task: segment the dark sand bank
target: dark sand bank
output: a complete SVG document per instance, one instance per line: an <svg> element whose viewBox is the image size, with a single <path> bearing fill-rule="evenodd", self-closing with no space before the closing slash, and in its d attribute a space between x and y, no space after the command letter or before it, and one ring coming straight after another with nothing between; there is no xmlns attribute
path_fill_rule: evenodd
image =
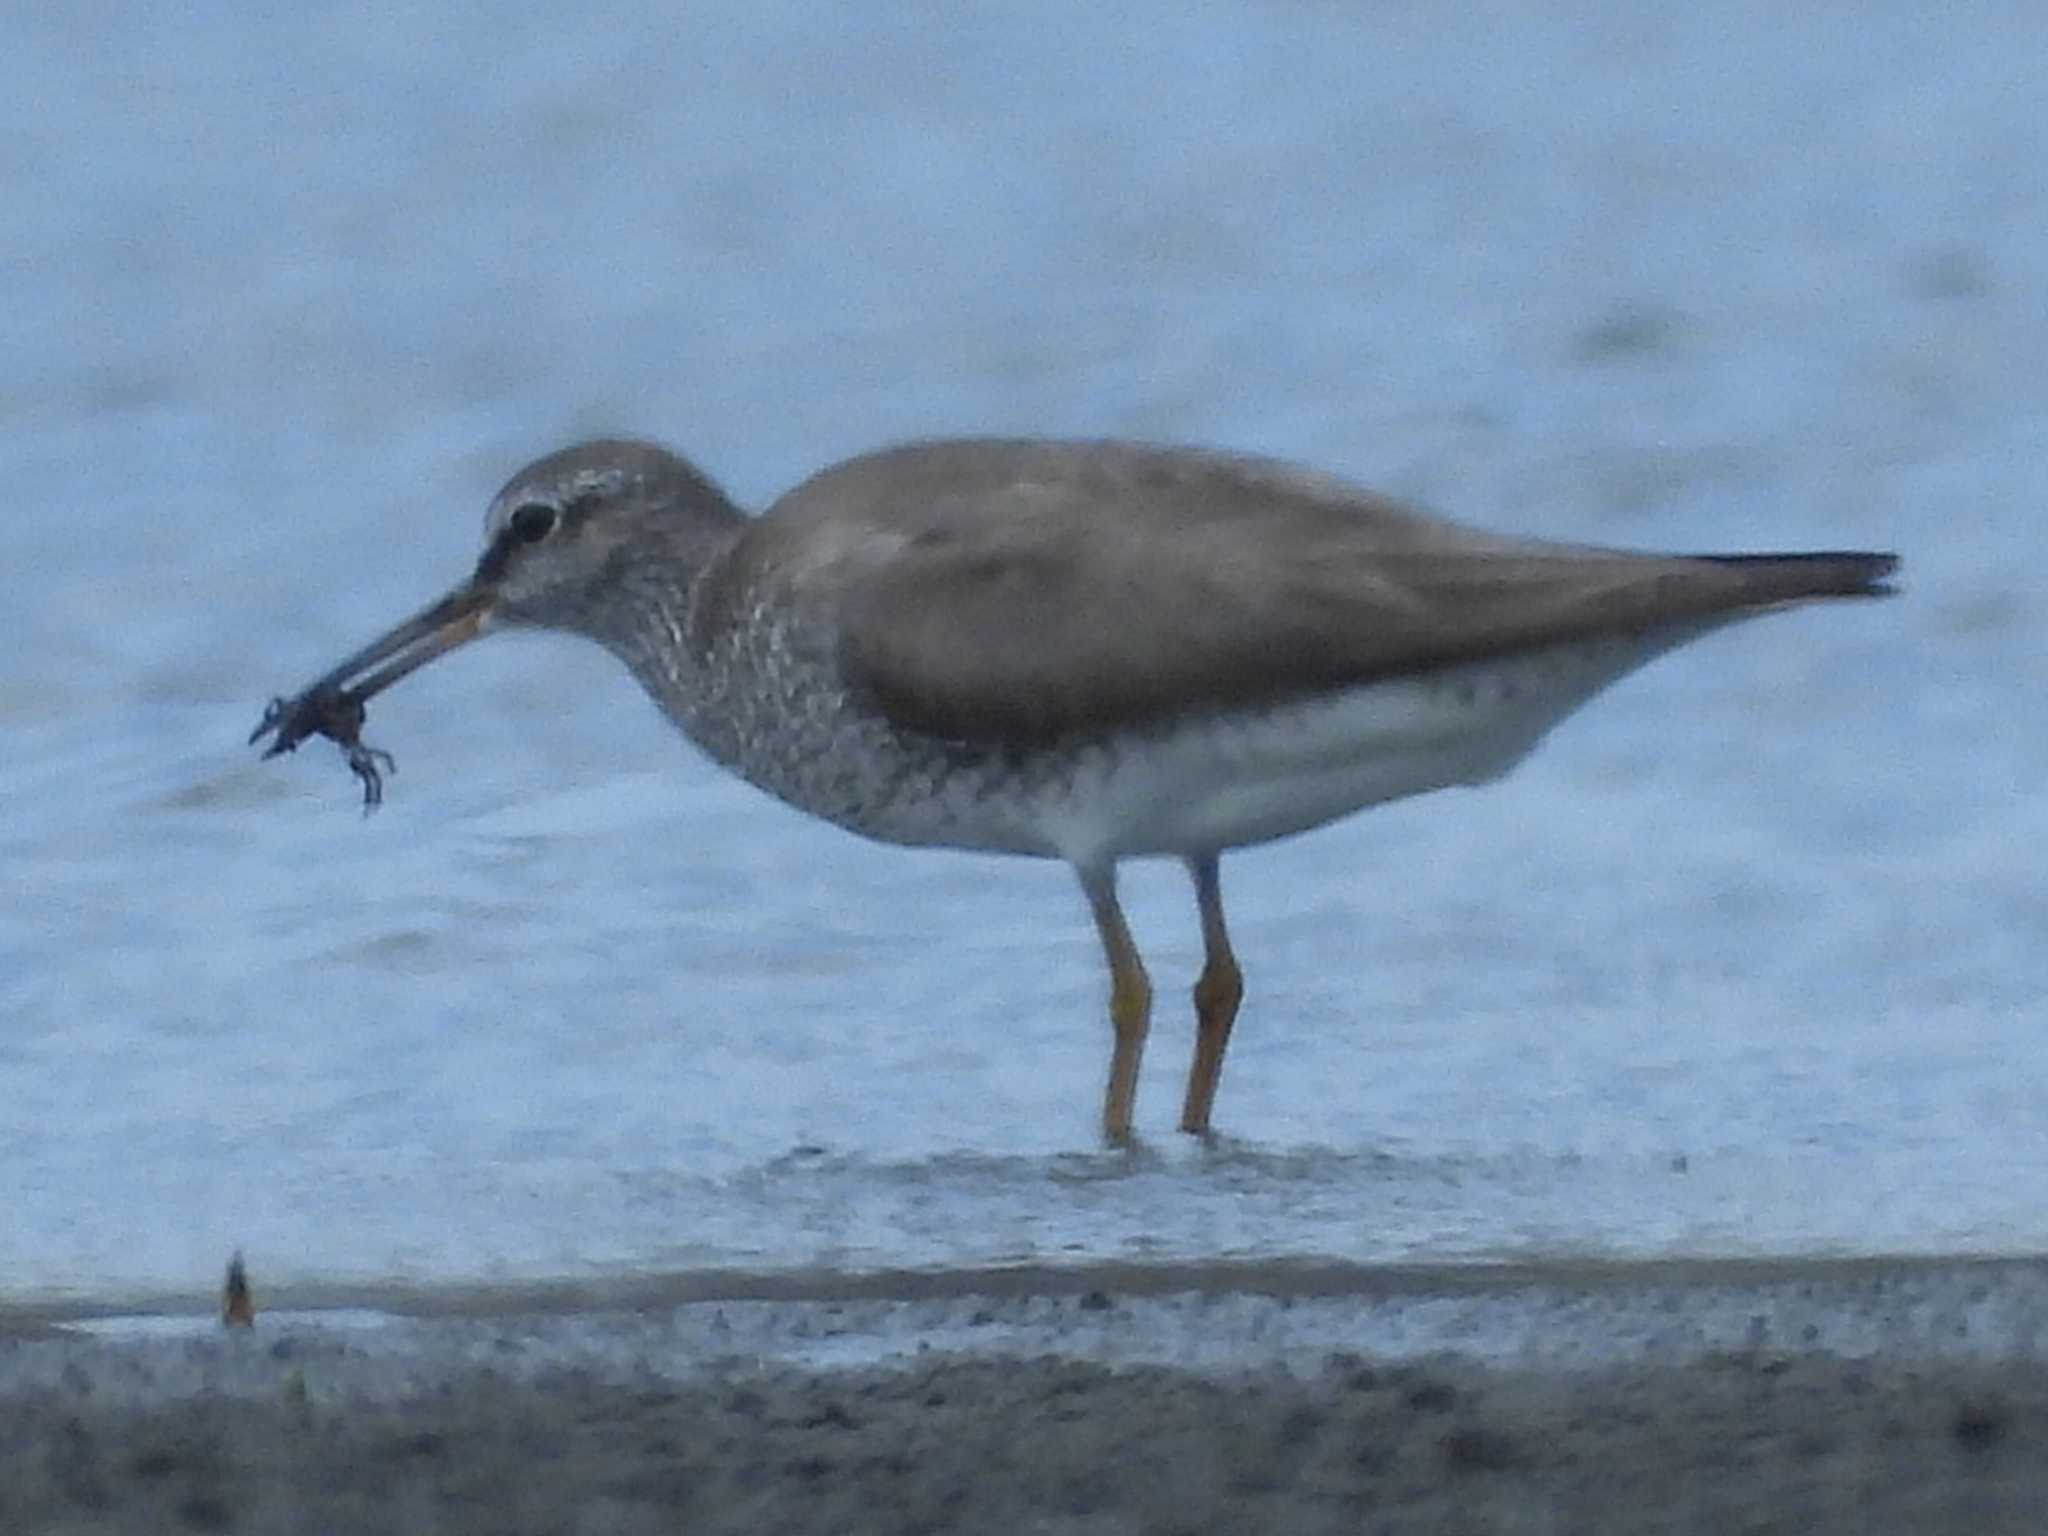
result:
<svg viewBox="0 0 2048 1536"><path fill-rule="evenodd" d="M1385 1367L1339 1358L1310 1379L1263 1373L1231 1380L1155 1367L946 1358L899 1370L749 1372L628 1388L572 1371L523 1380L485 1369L461 1371L411 1401L313 1403L284 1385L271 1400L219 1395L108 1409L79 1394L39 1389L0 1408L0 1530L11 1532L1016 1532L1075 1533L1444 1531L1557 1532L2039 1532L2048 1503L2048 1372L1979 1364L1911 1367L1803 1355L1575 1372L1492 1370L1453 1360Z"/></svg>
<svg viewBox="0 0 2048 1536"><path fill-rule="evenodd" d="M1751 1345L1729 1349L1689 1323L1698 1351L1664 1343L1506 1355L1300 1350L1302 1314L1370 1322L1392 1305L1385 1296L1135 1297L1103 1291L943 1302L768 1302L596 1315L445 1318L352 1329L263 1315L254 1329L108 1338L24 1326L0 1337L0 1532L853 1532L1132 1533L1203 1532L2037 1532L2048 1504L2048 1366L2019 1337L2041 1283L2038 1268L1923 1265L1824 1272L1759 1288L1708 1278L1690 1289L1700 1315L1750 1316ZM1606 1311L1639 1340L1638 1313L1683 1311L1686 1290L1665 1277L1650 1291L1603 1282L1568 1313L1509 1288L1492 1301L1547 1330L1568 1316L1597 1337ZM960 1309L990 1348L915 1350Z"/></svg>

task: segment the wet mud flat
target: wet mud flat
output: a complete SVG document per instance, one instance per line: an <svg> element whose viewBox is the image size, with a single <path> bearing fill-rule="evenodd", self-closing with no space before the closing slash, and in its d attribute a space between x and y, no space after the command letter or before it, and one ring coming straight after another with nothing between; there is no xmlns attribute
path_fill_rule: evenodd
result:
<svg viewBox="0 0 2048 1536"><path fill-rule="evenodd" d="M434 1317L356 1330L264 1316L253 1327L141 1338L20 1324L0 1336L0 1532L494 1532L1172 1532L2037 1531L2048 1500L2048 1371L2037 1352L1944 1315L1936 1339L1925 1332L1925 1289L1894 1280L1875 1289L1902 1332L1892 1347L1847 1354L1808 1319L1788 1345L1765 1323L1747 1344L1690 1351L1659 1345L1488 1358L1440 1349L1302 1352L1282 1323L1304 1310L1380 1312L1385 1296L1127 1296L1097 1287L1056 1296L687 1304L662 1313ZM987 1348L917 1348L935 1305L989 1338ZM1174 1329L1235 1335L1233 1359L1174 1364ZM2037 1272L1956 1281L1985 1306L2035 1294ZM1872 1295L1869 1278L1787 1284L1813 1308ZM1624 1318L1646 1293L1606 1288Z"/></svg>

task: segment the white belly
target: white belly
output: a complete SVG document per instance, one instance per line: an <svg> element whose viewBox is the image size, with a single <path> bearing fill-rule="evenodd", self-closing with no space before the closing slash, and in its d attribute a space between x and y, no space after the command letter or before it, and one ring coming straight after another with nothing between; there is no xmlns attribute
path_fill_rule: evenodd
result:
<svg viewBox="0 0 2048 1536"><path fill-rule="evenodd" d="M1503 774L1526 755L1556 723L1609 683L1698 632L1691 630L1651 638L1623 637L1581 643L1369 685L1281 708L1213 716L1169 732L1128 737L1085 761L1059 792L1033 797L1013 846L1024 852L1050 852L1080 865L1129 856L1223 850L1304 831L1373 804L1451 785L1481 783Z"/></svg>

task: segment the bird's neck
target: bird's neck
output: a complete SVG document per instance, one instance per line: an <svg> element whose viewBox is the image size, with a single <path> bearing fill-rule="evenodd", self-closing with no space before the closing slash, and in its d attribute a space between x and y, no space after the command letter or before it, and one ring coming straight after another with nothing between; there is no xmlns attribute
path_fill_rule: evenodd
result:
<svg viewBox="0 0 2048 1536"><path fill-rule="evenodd" d="M620 602L608 607L603 629L591 634L624 663L669 718L706 753L727 766L735 766L740 744L731 740L731 712L718 706L732 684L734 661L731 651L739 638L728 625L707 621L706 605L713 602L726 556L746 524L737 512L729 524L704 524L668 532L662 549L638 551L622 564L617 586Z"/></svg>

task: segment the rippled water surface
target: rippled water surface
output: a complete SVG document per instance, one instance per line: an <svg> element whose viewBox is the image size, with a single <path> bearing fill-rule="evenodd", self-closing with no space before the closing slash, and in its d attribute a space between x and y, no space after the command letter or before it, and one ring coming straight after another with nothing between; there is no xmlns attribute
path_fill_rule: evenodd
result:
<svg viewBox="0 0 2048 1536"><path fill-rule="evenodd" d="M199 1294L238 1245L271 1284L468 1282L737 1266L773 1270L1320 1256L1370 1260L2039 1249L2044 1243L2044 633L2037 572L2048 493L2048 119L2038 93L2048 22L2028 7L1612 7L1247 4L1003 5L877 18L802 5L510 7L485 23L388 8L309 17L83 6L0 21L0 175L11 230L0 316L0 456L13 492L0 574L0 868L0 1299ZM380 700L372 733L403 765L371 821L328 747L264 765L242 743L266 696L296 686L463 572L485 498L527 456L601 429L676 441L754 504L835 456L942 430L1111 433L1227 444L1305 459L1501 529L1649 546L1900 548L1905 599L1787 616L1712 638L1616 688L1503 785L1427 798L1225 863L1226 891L1250 990L1208 1148L1174 1136L1199 940L1179 870L1135 869L1129 907L1161 993L1132 1156L1096 1150L1104 981L1084 906L1060 867L869 847L722 779L679 743L609 659L572 641L494 640Z"/></svg>

